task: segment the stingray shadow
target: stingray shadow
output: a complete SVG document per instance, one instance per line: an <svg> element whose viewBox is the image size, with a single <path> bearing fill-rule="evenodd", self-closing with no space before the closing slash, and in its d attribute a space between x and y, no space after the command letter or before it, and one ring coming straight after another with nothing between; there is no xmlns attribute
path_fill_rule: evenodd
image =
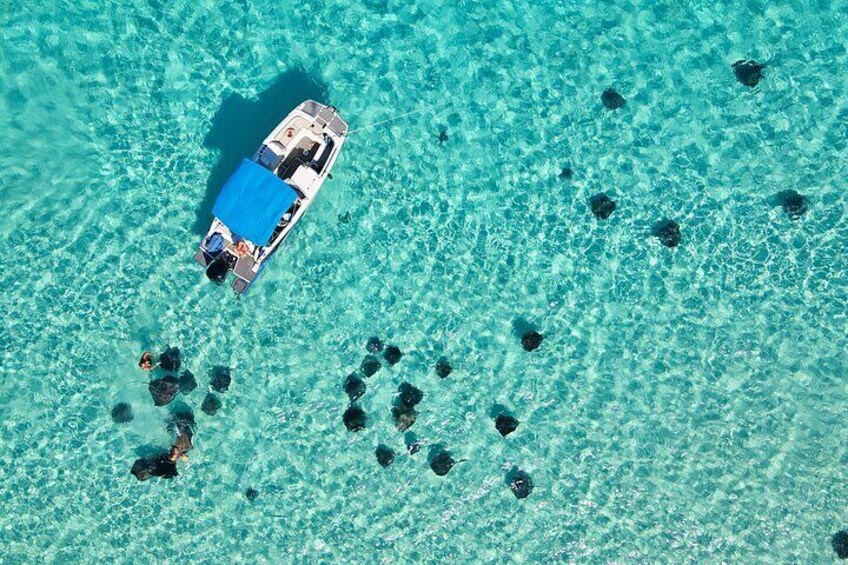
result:
<svg viewBox="0 0 848 565"><path fill-rule="evenodd" d="M209 176L204 197L197 210L197 215L193 230L199 237L205 235L211 221L214 202L220 190L241 159L252 155L265 137L295 106L308 99L324 103L327 98L326 87L302 69L298 68L280 74L272 84L255 99L247 99L238 94L231 94L224 100L211 122L211 127L203 142L205 147L219 151L219 157Z"/></svg>

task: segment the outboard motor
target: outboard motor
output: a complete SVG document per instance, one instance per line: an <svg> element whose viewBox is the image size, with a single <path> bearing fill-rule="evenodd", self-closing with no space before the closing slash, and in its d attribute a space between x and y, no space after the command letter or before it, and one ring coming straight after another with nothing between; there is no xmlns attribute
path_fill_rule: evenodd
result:
<svg viewBox="0 0 848 565"><path fill-rule="evenodd" d="M219 286L226 281L228 273L230 268L228 263L222 256L212 261L208 266L205 273L208 279Z"/></svg>

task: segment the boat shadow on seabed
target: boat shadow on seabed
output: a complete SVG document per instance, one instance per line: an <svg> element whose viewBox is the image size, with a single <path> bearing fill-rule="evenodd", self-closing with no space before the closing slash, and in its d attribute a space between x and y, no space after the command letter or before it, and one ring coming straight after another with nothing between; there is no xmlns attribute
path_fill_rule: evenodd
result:
<svg viewBox="0 0 848 565"><path fill-rule="evenodd" d="M202 202L198 208L193 230L201 238L206 232L212 219L212 207L221 188L240 160L253 154L267 132L273 129L291 109L305 100L327 101L326 87L302 69L298 68L280 74L272 84L255 99L248 99L236 93L230 94L222 103L218 111L212 119L212 125L204 140L205 147L219 151L220 155L210 174Z"/></svg>

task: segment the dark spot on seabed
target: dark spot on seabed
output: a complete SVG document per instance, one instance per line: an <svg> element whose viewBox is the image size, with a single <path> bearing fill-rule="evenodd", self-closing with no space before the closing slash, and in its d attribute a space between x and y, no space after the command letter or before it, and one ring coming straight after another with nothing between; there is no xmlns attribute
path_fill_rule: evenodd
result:
<svg viewBox="0 0 848 565"><path fill-rule="evenodd" d="M133 411L131 405L124 402L120 402L114 406L111 412L111 418L116 423L126 423L132 421L134 417Z"/></svg>
<svg viewBox="0 0 848 565"><path fill-rule="evenodd" d="M499 414L495 419L495 426L498 432L504 437L505 437L517 429L519 422L516 418L508 414Z"/></svg>
<svg viewBox="0 0 848 565"><path fill-rule="evenodd" d="M351 402L356 400L363 396L366 391L366 384L362 379L358 377L356 373L352 373L346 377L344 385L344 390Z"/></svg>
<svg viewBox="0 0 848 565"><path fill-rule="evenodd" d="M559 177L566 180L570 180L573 176L574 172L573 171L570 167L566 166L564 167L563 167L560 173Z"/></svg>
<svg viewBox="0 0 848 565"><path fill-rule="evenodd" d="M174 376L167 376L162 378L150 381L148 388L154 402L154 406L164 406L171 402L179 391L179 382Z"/></svg>
<svg viewBox="0 0 848 565"><path fill-rule="evenodd" d="M230 370L228 367L220 366L215 366L210 373L211 374L210 385L214 391L222 393L227 392L232 380Z"/></svg>
<svg viewBox="0 0 848 565"><path fill-rule="evenodd" d="M448 377L452 373L453 369L445 357L441 357L437 362L435 367L436 373L441 379Z"/></svg>
<svg viewBox="0 0 848 565"><path fill-rule="evenodd" d="M449 139L449 136L446 129L442 129L439 134L438 139L440 145L442 144Z"/></svg>
<svg viewBox="0 0 848 565"><path fill-rule="evenodd" d="M178 371L181 365L181 356L179 348L173 347L169 347L159 356L159 365L164 371L174 372Z"/></svg>
<svg viewBox="0 0 848 565"><path fill-rule="evenodd" d="M534 484L530 476L525 471L514 469L507 474L507 481L510 489L516 497L518 499L523 499L529 496L534 489Z"/></svg>
<svg viewBox="0 0 848 565"><path fill-rule="evenodd" d="M604 193L600 193L590 198L590 204L593 215L598 219L607 219L612 214L616 207L616 203L612 200Z"/></svg>
<svg viewBox="0 0 848 565"><path fill-rule="evenodd" d="M778 202L790 219L795 220L799 219L802 215L806 213L808 208L807 200L804 196L793 190L788 190L778 193L777 198Z"/></svg>
<svg viewBox="0 0 848 565"><path fill-rule="evenodd" d="M601 94L601 100L604 107L609 110L619 109L625 106L626 102L625 98L613 88L608 88Z"/></svg>
<svg viewBox="0 0 848 565"><path fill-rule="evenodd" d="M659 239L661 244L667 247L672 248L677 247L681 239L680 227L674 220L667 220L656 226L652 234Z"/></svg>
<svg viewBox="0 0 848 565"><path fill-rule="evenodd" d="M375 453L378 463L384 468L385 468L391 465L395 458L395 455L392 449L385 445L381 444L376 447Z"/></svg>
<svg viewBox="0 0 848 565"><path fill-rule="evenodd" d="M521 343L523 348L528 352L533 351L538 348L543 340L543 335L538 332L534 330L530 330L523 334L521 338Z"/></svg>
<svg viewBox="0 0 848 565"><path fill-rule="evenodd" d="M384 353L384 357L390 366L394 365L399 362L402 356L403 356L403 352L396 346L392 345L388 345L385 349Z"/></svg>
<svg viewBox="0 0 848 565"><path fill-rule="evenodd" d="M195 375L189 370L185 370L179 378L179 382L180 392L183 394L187 394L193 391L197 386Z"/></svg>
<svg viewBox="0 0 848 565"><path fill-rule="evenodd" d="M256 489L252 488L248 488L245 492L244 494L248 501L253 502L258 498L259 494L259 493Z"/></svg>
<svg viewBox="0 0 848 565"><path fill-rule="evenodd" d="M380 338L376 336L371 336L368 340L366 344L366 349L371 353L376 353L383 350L384 345Z"/></svg>
<svg viewBox="0 0 848 565"><path fill-rule="evenodd" d="M424 392L407 382L404 382L399 385L398 390L399 393L398 400L401 406L408 408L413 408L423 400Z"/></svg>
<svg viewBox="0 0 848 565"><path fill-rule="evenodd" d="M368 354L370 355L366 355L361 364L360 368L365 377L371 377L378 371L382 368L382 365L378 359L372 355Z"/></svg>
<svg viewBox="0 0 848 565"><path fill-rule="evenodd" d="M354 432L363 430L366 426L367 418L365 411L357 405L350 405L344 413L343 418L344 424L348 430Z"/></svg>
<svg viewBox="0 0 848 565"><path fill-rule="evenodd" d="M735 73L737 80L744 85L750 87L755 87L763 77L763 71L766 65L758 63L753 60L740 60L733 63L732 67Z"/></svg>
<svg viewBox="0 0 848 565"><path fill-rule="evenodd" d="M216 414L218 410L222 407L222 403L215 394L211 393L207 393L207 394L203 401L201 406L201 410L208 415L212 415Z"/></svg>
<svg viewBox="0 0 848 565"><path fill-rule="evenodd" d="M351 216L350 212L349 211L338 215L338 219L339 223L344 224L346 224L350 222L352 217Z"/></svg>

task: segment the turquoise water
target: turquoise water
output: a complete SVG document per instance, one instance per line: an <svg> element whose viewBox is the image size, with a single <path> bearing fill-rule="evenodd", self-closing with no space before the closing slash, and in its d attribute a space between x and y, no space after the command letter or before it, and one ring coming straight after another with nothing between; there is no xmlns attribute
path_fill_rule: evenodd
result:
<svg viewBox="0 0 848 565"><path fill-rule="evenodd" d="M5 2L0 5L0 188L2 200L0 415L0 563L478 563L829 563L835 559L829 537L847 524L848 398L846 156L848 129L848 2L580 2L488 3L319 1L295 6L244 2ZM192 256L221 181L290 108L308 96L335 104L354 129L408 111L416 114L351 136L323 193L258 284L241 300L205 281ZM177 345L202 386L181 399L197 413L195 450L174 481L137 482L128 472L139 453L168 446L167 408L154 408L136 360L141 350ZM403 361L369 379L361 404L372 420L359 435L344 430L342 379L360 364L371 334L402 347ZM389 415L394 389L405 379L426 392L413 430L426 446L409 457ZM232 366L234 381L217 416L200 413L209 368ZM439 444L466 460L441 479L426 467L427 448ZM769 64L757 90L738 84L729 65L747 57ZM809 212L792 222L772 198L789 188L809 198ZM652 225L666 217L681 224L681 246L668 250L650 236ZM495 403L506 405L521 422L516 433L501 439L489 415ZM504 482L513 465L531 474L536 489L518 501ZM593 219L587 200L604 190L619 206L605 223ZM546 335L538 351L525 353L514 330L526 322ZM628 99L623 110L603 111L599 96L612 85ZM123 426L112 423L109 410L119 401L132 403L136 419ZM373 452L383 442L399 454L391 468L380 469ZM455 370L441 381L432 368L443 354ZM248 487L261 493L252 504L243 495ZM558 178L564 165L574 169L572 180Z"/></svg>

